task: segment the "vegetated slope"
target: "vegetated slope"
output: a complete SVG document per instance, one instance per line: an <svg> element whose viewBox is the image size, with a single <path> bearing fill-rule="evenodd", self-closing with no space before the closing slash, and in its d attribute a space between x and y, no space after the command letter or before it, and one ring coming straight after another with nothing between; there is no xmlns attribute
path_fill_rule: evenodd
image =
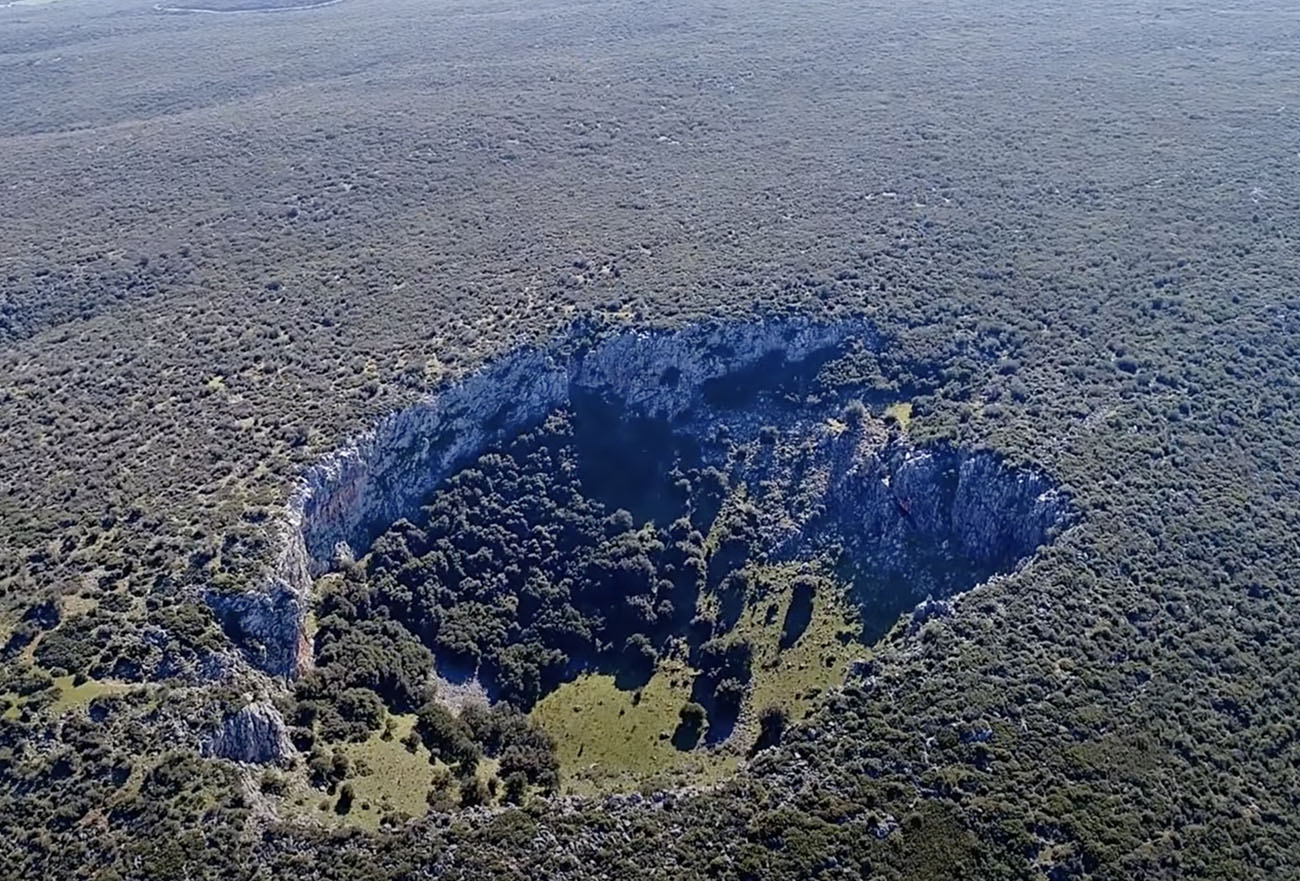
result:
<svg viewBox="0 0 1300 881"><path fill-rule="evenodd" d="M252 868L320 877L398 877L423 864L452 877L631 875L762 877L1278 877L1300 862L1296 849L1294 583L1296 256L1295 20L1286 9L1027 4L692 7L428 7L425 3L340 4L306 16L162 17L118 6L8 11L3 39L4 257L5 348L1 352L0 556L15 650L5 663L3 863L30 877L245 877ZM273 825L230 765L198 758L184 726L222 718L211 688L142 686L50 720L63 689L46 668L87 665L100 675L202 671L232 651L196 589L260 572L265 534L299 467L417 394L430 379L552 332L581 306L662 321L792 306L866 313L895 344L882 381L906 383L910 363L945 365L913 403L912 437L984 443L1037 462L1066 483L1085 518L1027 572L979 590L958 612L881 651L874 673L827 704L726 788L647 804L639 796L505 813L365 838Z"/></svg>

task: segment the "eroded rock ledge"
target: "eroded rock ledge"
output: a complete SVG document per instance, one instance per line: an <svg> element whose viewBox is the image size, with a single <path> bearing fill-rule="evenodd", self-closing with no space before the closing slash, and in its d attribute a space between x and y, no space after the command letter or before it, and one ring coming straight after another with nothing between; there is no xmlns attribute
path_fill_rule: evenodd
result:
<svg viewBox="0 0 1300 881"><path fill-rule="evenodd" d="M781 389L792 375L802 383L849 345L877 353L883 341L868 321L857 319L828 323L800 317L738 322L709 322L674 331L580 323L547 345L514 350L379 421L375 427L307 469L281 520L280 552L258 588L243 594L210 593L207 599L253 664L274 675L295 675L311 665L311 646L303 630L314 578L335 561L364 551L392 522L413 514L445 478L486 450L541 422L548 414L577 400L600 400L616 408L622 418L651 419L702 438L719 429L754 446L756 454L741 470L765 493L794 554L821 533L827 518L833 518L835 534L860 536L874 567L897 567L901 594L947 594L1007 569L1047 540L1051 531L1068 519L1068 503L1040 473L1010 470L993 454L948 448L916 449L904 439L867 438L859 429L827 432L826 407L771 407L781 393L794 400L807 388ZM934 572L915 577L913 547L917 541L935 543ZM764 450L792 450L812 463L776 462ZM961 583L947 584L944 567L955 560L963 565ZM776 444L757 440L761 428L801 442ZM769 496L782 479L788 488Z"/></svg>

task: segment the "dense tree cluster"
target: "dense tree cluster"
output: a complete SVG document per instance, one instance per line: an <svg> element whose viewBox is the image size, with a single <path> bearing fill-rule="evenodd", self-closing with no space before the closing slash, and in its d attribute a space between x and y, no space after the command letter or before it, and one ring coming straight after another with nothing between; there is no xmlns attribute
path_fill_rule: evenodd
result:
<svg viewBox="0 0 1300 881"><path fill-rule="evenodd" d="M469 704L456 715L440 703L431 701L419 710L415 731L432 756L453 766L461 779L472 778L480 757L485 755L498 760L498 778L504 781L509 800L520 802L530 786L537 787L544 793L553 793L559 785L559 768L553 743L548 735L515 708L501 702L489 708L480 704Z"/></svg>
<svg viewBox="0 0 1300 881"><path fill-rule="evenodd" d="M423 700L433 662L432 654L401 625L390 620L344 618L340 611L348 607L346 600L333 596L325 603L332 611L320 620L317 636L317 662L313 670L299 680L295 688L296 704L294 721L305 728L318 723L326 740L363 739L381 726L384 716L381 700L397 712L411 711Z"/></svg>
<svg viewBox="0 0 1300 881"><path fill-rule="evenodd" d="M760 547L755 510L743 504L718 521L716 549L707 552L701 528L709 530L728 490L727 478L714 468L671 469L660 498L639 498L646 508L670 512L668 524L638 523L626 509L609 510L598 498L620 496L601 481L606 423L590 413L566 409L450 477L421 510L418 524L402 519L375 541L364 562L346 567L340 584L333 575L320 603L317 666L298 686L299 698L308 701L358 686L373 689L394 707L409 708L425 684L420 674L430 650L447 673L478 675L502 700L525 710L580 668L610 669L627 688L648 680L668 639L681 635L700 648L701 670L697 699L735 718L749 678L748 645L714 640L736 623L750 587L742 568ZM711 585L720 599L721 617L701 613L700 596Z"/></svg>
<svg viewBox="0 0 1300 881"><path fill-rule="evenodd" d="M699 671L692 686L692 701L705 705L710 711L710 738L721 739L728 734L739 713L750 683L753 648L747 639L734 636L725 636L712 639L700 645L695 655L695 663Z"/></svg>

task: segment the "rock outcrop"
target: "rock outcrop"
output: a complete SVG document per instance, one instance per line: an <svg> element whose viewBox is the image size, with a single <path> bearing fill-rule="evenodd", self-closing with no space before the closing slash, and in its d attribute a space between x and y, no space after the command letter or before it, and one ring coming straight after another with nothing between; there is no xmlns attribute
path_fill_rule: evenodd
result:
<svg viewBox="0 0 1300 881"><path fill-rule="evenodd" d="M304 623L311 604L312 580L302 538L303 513L300 502L288 505L281 522L279 540L281 551L257 588L244 592L208 591L205 597L227 633L256 667L274 675L297 676L311 666L312 646L305 632Z"/></svg>
<svg viewBox="0 0 1300 881"><path fill-rule="evenodd" d="M296 676L310 668L312 656L312 647L303 626L310 605L311 591L310 577L304 574L301 579L292 581L271 575L260 590L239 593L207 592L206 599L222 624L228 636L241 648L246 658L258 668L275 675Z"/></svg>
<svg viewBox="0 0 1300 881"><path fill-rule="evenodd" d="M941 444L920 449L904 441L893 441L877 452L862 457L834 481L828 496L828 508L838 521L837 531L880 578L908 581L912 600L932 595L937 601L1000 572L1006 572L1049 540L1054 530L1067 524L1071 515L1068 499L1040 472L1010 467L993 453Z"/></svg>
<svg viewBox="0 0 1300 881"><path fill-rule="evenodd" d="M729 425L728 470L733 480L747 486L747 497L760 514L770 557L789 560L814 556L821 550L839 548L854 574L858 601L867 617L887 626L929 595L938 603L999 573L1010 572L1072 520L1070 500L1040 471L1010 465L995 453L937 442L921 446L869 416L851 426L816 409L759 410L767 429ZM722 462L723 451L705 446L705 461ZM750 416L740 413L735 424ZM867 633L868 642L880 632Z"/></svg>
<svg viewBox="0 0 1300 881"><path fill-rule="evenodd" d="M262 764L283 762L296 752L279 711L268 701L251 702L238 711L225 717L216 731L203 743L201 752L205 755L241 762Z"/></svg>

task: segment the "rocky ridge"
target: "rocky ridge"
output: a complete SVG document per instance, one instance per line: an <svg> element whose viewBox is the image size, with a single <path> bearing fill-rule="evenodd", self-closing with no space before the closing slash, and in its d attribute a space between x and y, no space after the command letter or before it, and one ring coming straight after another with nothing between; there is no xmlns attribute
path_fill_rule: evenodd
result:
<svg viewBox="0 0 1300 881"><path fill-rule="evenodd" d="M202 754L240 762L265 764L282 762L296 753L282 716L271 702L262 700L250 702L239 710L226 716L215 730L203 743L201 749Z"/></svg>

